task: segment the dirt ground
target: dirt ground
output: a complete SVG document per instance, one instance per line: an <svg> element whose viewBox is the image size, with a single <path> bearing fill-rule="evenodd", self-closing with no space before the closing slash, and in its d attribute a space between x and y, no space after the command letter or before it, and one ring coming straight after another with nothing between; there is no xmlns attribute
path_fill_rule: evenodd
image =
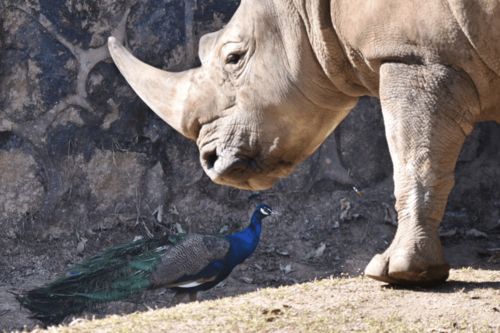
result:
<svg viewBox="0 0 500 333"><path fill-rule="evenodd" d="M500 332L500 273L496 271L470 269L452 270L448 283L434 289L423 289L419 288L405 289L389 287L368 279L358 278L331 278L279 288L268 288L245 294L213 301L185 304L168 309L142 311L124 317L114 316L94 321L74 320L69 326L49 329L50 332L251 332L431 332Z"/></svg>
<svg viewBox="0 0 500 333"><path fill-rule="evenodd" d="M265 201L282 212L281 216L266 220L261 241L255 254L243 264L239 266L225 282L213 289L200 295L202 301L247 293L266 287L276 287L295 284L331 276L359 276L372 255L383 250L389 243L395 230L389 204L378 200L392 186L389 182L365 191L361 197L350 189L328 193L313 193L305 198L304 193L290 194L285 198L270 192L248 197L249 213L255 201ZM82 235L41 240L21 238L16 240L0 238L0 245L5 254L0 257L0 328L5 331L34 327L37 323L29 319L29 313L20 307L9 291L27 289L48 282L73 264L109 246L129 241L138 235L145 236L145 228L156 234L164 232L159 226L138 224L118 224L110 227L92 231L93 235L84 235L88 241L82 246ZM455 228L453 224L443 223L442 238L448 260L453 268L472 267L492 272L487 276L491 279L471 288L465 281L463 286L471 292L484 286L499 291L500 258L498 251L500 240L498 233L483 234ZM109 314L123 314L146 310L150 308L171 306L173 293L167 290L156 290L146 292L126 301L112 303L86 315L100 317ZM219 223L202 222L195 230L182 226L192 232L223 233L235 231L248 223L248 216L241 221L223 220ZM316 215L314 209L318 205L332 205L331 216ZM449 305L437 297L426 300L431 308L445 307ZM467 297L462 300L464 309L474 306L479 302L473 298ZM458 285L451 283L447 293L456 290ZM498 297L493 302L499 303L498 293L490 297ZM411 301L404 306L411 307ZM369 299L369 290L365 292Z"/></svg>

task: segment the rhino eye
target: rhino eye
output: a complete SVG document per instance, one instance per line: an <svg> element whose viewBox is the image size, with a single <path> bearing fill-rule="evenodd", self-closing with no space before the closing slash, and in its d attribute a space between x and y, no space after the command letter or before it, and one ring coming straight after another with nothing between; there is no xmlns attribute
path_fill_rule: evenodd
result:
<svg viewBox="0 0 500 333"><path fill-rule="evenodd" d="M226 64L231 64L235 65L238 64L241 59L243 55L244 54L236 53L232 53L228 55L226 59Z"/></svg>

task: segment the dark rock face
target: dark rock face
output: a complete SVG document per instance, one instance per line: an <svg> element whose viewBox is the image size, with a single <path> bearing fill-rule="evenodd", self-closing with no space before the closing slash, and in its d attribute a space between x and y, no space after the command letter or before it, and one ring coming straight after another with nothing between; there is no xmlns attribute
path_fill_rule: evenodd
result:
<svg viewBox="0 0 500 333"><path fill-rule="evenodd" d="M392 203L392 166L386 143L379 102L372 98L363 98L357 107L320 149L290 177L264 193L249 193L212 184L199 165L197 148L156 117L132 91L109 58L105 40L111 34L124 37L135 55L150 64L172 70L182 70L197 64L197 45L201 35L221 28L237 8L237 0L21 0L2 0L0 4L0 226L0 247L5 250L0 256L0 295L9 296L4 289L29 287L46 281L68 265L105 247L123 241L182 228L187 231L215 233L221 230L233 231L247 223L249 214L257 202L264 201L283 212L278 222L266 224L262 244L255 256L240 272L253 276L253 287L229 279L227 289L210 292L207 297L228 295L258 287L294 282L341 272L358 273L375 252L383 250L392 237L394 226L383 222ZM492 123L479 124L468 141L457 167L457 184L451 196L443 227L459 230L455 239L465 238L464 228L474 228L489 234L484 246L498 240L500 200L500 126ZM11 297L0 306L0 329L19 328L29 322ZM281 270L281 263L294 265L291 273ZM313 255L321 243L326 246L319 257ZM452 257L452 264L464 264L470 261ZM357 196L352 189L357 186L365 195Z"/></svg>
<svg viewBox="0 0 500 333"><path fill-rule="evenodd" d="M91 217L97 221L105 219L109 214L129 214L136 205L149 204L150 196L156 200L152 205L161 206L168 192L175 199L177 189L195 184L204 177L197 163L196 147L181 138L150 112L131 90L109 58L105 41L110 34L126 36L127 43L139 57L154 65L175 70L187 68L197 62L195 49L202 30L217 30L228 20L237 6L237 1L142 1L105 1L41 0L28 2L9 1L2 4L0 64L0 82L2 89L0 95L2 146L2 160L5 170L15 171L20 174L3 173L11 180L3 182L5 201L4 207L0 213L3 219L17 221L24 219L26 214L34 215L40 230L32 228L33 236L47 231L47 226L56 226L69 216L64 213L70 209L73 220L85 221ZM157 187L159 194L147 188L146 177L154 169L160 181L170 181L165 187ZM88 228L85 224L76 223L70 229ZM23 172L28 173L26 183L19 182ZM26 198L21 198L22 188L26 188Z"/></svg>

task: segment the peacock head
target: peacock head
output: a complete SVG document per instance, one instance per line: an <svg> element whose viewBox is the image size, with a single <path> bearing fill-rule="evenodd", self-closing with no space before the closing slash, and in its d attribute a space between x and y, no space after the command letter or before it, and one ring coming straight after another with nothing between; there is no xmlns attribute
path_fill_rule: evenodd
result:
<svg viewBox="0 0 500 333"><path fill-rule="evenodd" d="M254 212L254 216L258 217L262 219L271 215L274 215L275 213L270 206L269 206L265 204L259 204L256 208Z"/></svg>

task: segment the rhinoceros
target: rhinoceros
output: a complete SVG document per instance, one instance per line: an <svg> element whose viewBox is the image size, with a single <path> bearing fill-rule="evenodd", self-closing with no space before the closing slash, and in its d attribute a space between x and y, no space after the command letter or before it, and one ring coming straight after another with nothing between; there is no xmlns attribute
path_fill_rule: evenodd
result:
<svg viewBox="0 0 500 333"><path fill-rule="evenodd" d="M394 167L394 187L398 226L393 242L384 253L375 255L365 269L365 275L387 283L429 285L445 282L450 268L444 257L438 230L454 180L455 165L465 139L478 121L500 121L500 0L439 0L433 1L401 0L242 0L238 10L222 30L202 36L199 48L200 67L183 72L173 73L151 67L137 59L112 36L109 40L110 53L120 71L135 91L154 112L176 130L198 145L202 168L215 183L251 190L267 189L280 178L289 175L297 165L313 153L345 117L363 94L380 98L388 145Z"/></svg>

